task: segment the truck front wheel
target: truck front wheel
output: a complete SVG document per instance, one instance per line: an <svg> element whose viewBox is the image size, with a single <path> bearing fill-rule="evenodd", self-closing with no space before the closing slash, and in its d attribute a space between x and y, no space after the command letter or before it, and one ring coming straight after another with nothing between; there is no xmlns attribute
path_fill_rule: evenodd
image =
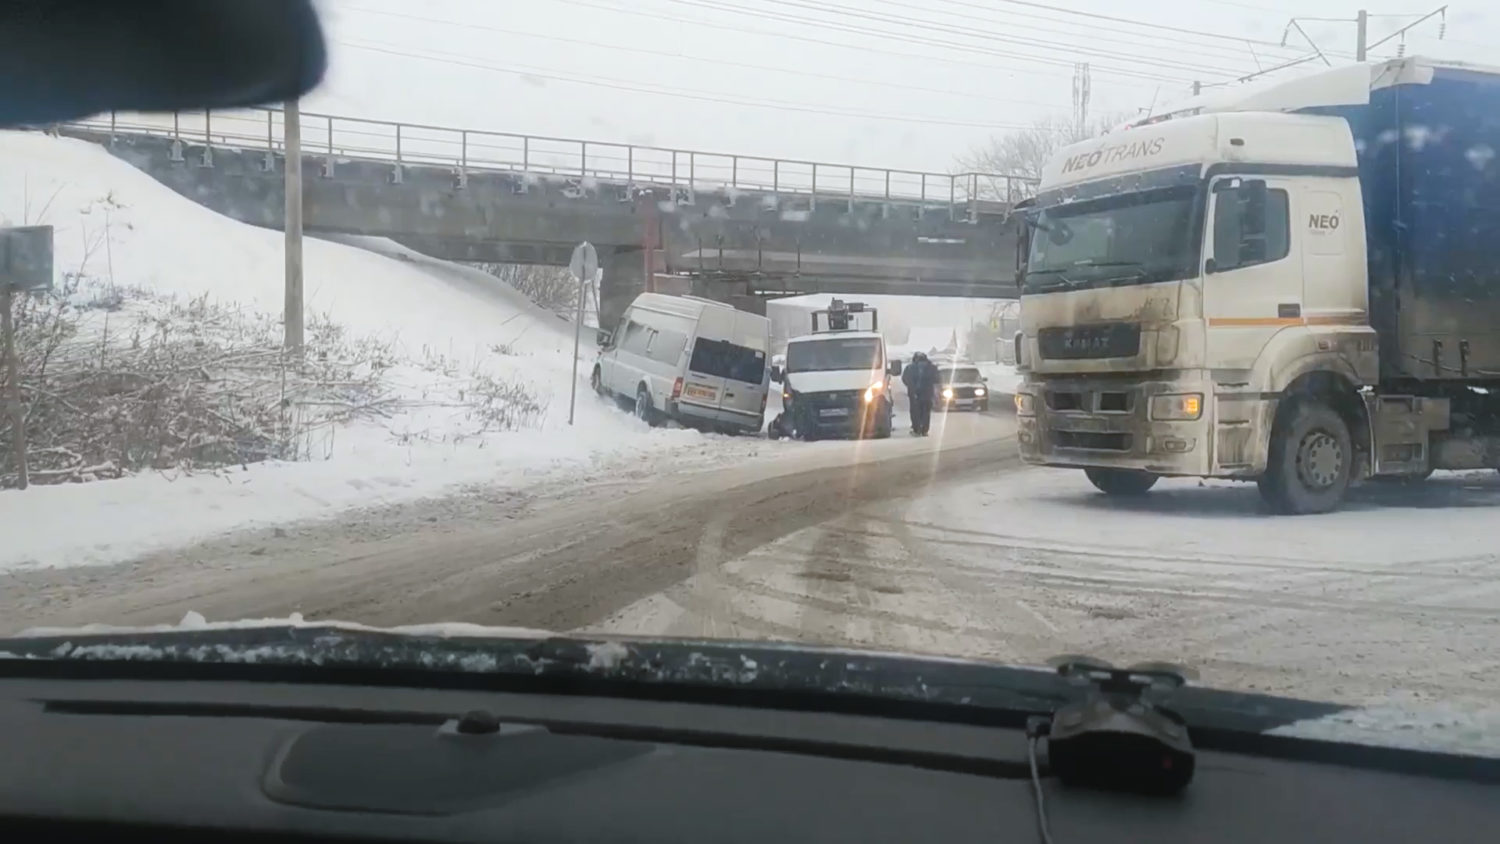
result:
<svg viewBox="0 0 1500 844"><path fill-rule="evenodd" d="M1158 479L1158 475L1138 470L1099 468L1088 468L1084 470L1089 480L1098 489L1110 496L1141 496L1152 488Z"/></svg>
<svg viewBox="0 0 1500 844"><path fill-rule="evenodd" d="M1337 508L1342 501L1349 484L1353 455L1350 432L1343 418L1330 407L1314 399L1293 399L1294 404L1284 414L1280 414L1271 438L1266 472L1257 483L1263 498L1274 512L1282 514L1308 514L1329 512Z"/></svg>

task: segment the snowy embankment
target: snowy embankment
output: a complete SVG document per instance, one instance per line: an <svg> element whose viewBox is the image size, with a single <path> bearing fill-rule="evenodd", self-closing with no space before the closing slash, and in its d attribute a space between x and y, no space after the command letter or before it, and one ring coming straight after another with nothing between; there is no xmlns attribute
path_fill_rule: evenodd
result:
<svg viewBox="0 0 1500 844"><path fill-rule="evenodd" d="M305 244L306 309L310 321L321 320L355 342L379 344L386 359L378 368L377 411L340 424L309 426L294 445L302 460L253 462L214 470L148 469L117 479L0 491L0 569L112 562L227 531L334 514L344 509L412 500L479 483L517 485L594 471L647 455L706 456L748 447L688 431L653 431L580 390L577 425L567 426L573 333L570 324L538 308L498 280L475 270L415 255L390 243L353 245L309 238ZM35 134L0 133L0 225L54 225L57 276L78 297L118 296L127 300L118 308L80 311L78 332L126 343L134 327L183 311L184 301L245 315L264 334L283 309L283 235L241 224L191 203L93 144Z"/></svg>

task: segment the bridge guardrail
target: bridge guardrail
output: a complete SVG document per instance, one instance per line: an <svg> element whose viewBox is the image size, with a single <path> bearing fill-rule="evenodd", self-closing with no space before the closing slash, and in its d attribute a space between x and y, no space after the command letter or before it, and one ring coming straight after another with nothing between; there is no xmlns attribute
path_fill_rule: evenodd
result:
<svg viewBox="0 0 1500 844"><path fill-rule="evenodd" d="M982 204L996 202L1010 204L1029 195L1036 181L1022 176L974 172L939 173L721 153L405 123L303 112L301 116L303 153L325 155L334 168L341 157L390 161L397 172L404 166L449 166L462 180L470 171L495 171L613 181L630 185L699 190L739 190L849 201L885 201L927 206L947 205L956 218L960 208L971 218ZM150 134L215 148L262 149L273 155L283 151L282 109L266 108L228 111L155 114L113 112L66 124L111 134Z"/></svg>

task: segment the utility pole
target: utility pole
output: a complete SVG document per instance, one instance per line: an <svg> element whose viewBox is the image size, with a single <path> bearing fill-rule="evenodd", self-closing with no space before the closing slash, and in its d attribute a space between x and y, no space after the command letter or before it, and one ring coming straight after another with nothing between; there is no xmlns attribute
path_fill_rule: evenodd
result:
<svg viewBox="0 0 1500 844"><path fill-rule="evenodd" d="M1091 94L1091 85L1090 68L1088 63L1076 63L1072 90L1073 98L1074 118L1076 125L1075 131L1079 139L1085 138L1087 131L1087 125L1088 107Z"/></svg>
<svg viewBox="0 0 1500 844"><path fill-rule="evenodd" d="M12 320L13 288L10 279L0 277L0 332L3 336L4 347L3 351L7 380L7 391L4 402L8 408L11 425L14 460L17 473L17 489L25 490L29 484L29 474L27 460L27 446L25 432L25 409L21 399L18 365L14 344L15 327Z"/></svg>
<svg viewBox="0 0 1500 844"><path fill-rule="evenodd" d="M1192 85L1192 90L1195 97L1201 95L1201 82L1195 79Z"/></svg>
<svg viewBox="0 0 1500 844"><path fill-rule="evenodd" d="M284 112L285 192L285 212L284 216L285 246L284 350L299 356L304 347L303 282L303 194L300 112L298 102L294 100L285 103Z"/></svg>
<svg viewBox="0 0 1500 844"><path fill-rule="evenodd" d="M1356 61L1361 62L1366 61L1367 53L1367 28L1368 14L1366 10L1362 9L1358 11L1356 21L1357 26Z"/></svg>

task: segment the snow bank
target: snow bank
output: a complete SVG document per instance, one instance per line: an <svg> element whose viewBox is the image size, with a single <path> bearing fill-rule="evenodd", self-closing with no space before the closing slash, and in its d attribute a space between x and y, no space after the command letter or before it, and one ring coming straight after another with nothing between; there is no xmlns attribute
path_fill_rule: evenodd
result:
<svg viewBox="0 0 1500 844"><path fill-rule="evenodd" d="M304 246L307 314L324 314L353 333L390 341L406 362L390 374L402 406L391 418L330 429L310 449L319 459L301 463L263 463L203 475L145 474L114 481L0 492L0 569L114 562L231 530L332 515L343 509L433 496L469 483L526 484L564 472L585 472L646 455L723 442L688 431L653 431L580 389L577 425L567 425L573 335L571 325L532 305L513 289L481 272L420 256L388 242L336 243L309 238ZM31 133L0 133L0 223L54 225L57 272L91 276L107 283L229 303L271 314L282 312L284 258L282 233L240 224L191 202L93 144ZM525 385L545 408L533 430L495 432L473 411L473 395L488 378Z"/></svg>

